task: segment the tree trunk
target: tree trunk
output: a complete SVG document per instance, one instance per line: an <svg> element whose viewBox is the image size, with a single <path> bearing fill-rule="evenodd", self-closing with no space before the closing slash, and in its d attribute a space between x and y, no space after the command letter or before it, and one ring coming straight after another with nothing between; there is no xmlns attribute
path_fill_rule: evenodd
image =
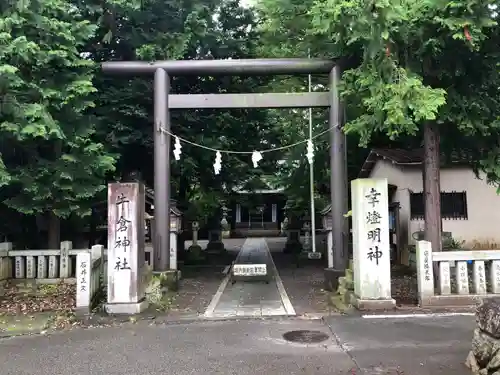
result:
<svg viewBox="0 0 500 375"><path fill-rule="evenodd" d="M60 247L60 219L53 212L49 212L48 217L48 249L59 249Z"/></svg>
<svg viewBox="0 0 500 375"><path fill-rule="evenodd" d="M424 196L425 218L425 239L431 242L433 251L441 251L442 241L441 211L440 188L440 136L438 126L433 122L426 122L424 125L424 147L423 178Z"/></svg>

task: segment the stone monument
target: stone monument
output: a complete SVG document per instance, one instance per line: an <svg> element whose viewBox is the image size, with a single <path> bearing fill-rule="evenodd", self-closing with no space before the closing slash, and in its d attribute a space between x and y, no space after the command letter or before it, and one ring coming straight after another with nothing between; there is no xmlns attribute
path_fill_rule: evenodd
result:
<svg viewBox="0 0 500 375"><path fill-rule="evenodd" d="M477 375L487 375L489 374L496 375L500 374L500 351L497 349L500 348L500 298L489 298L483 300L476 310L476 327L473 333L472 342L472 348L466 360L466 366L471 369L472 374Z"/></svg>
<svg viewBox="0 0 500 375"><path fill-rule="evenodd" d="M354 294L352 301L353 305L361 310L380 309L389 309L395 307L395 300L391 298L391 280L390 257L389 224L388 197L388 190L387 179L357 179L351 182L353 239Z"/></svg>
<svg viewBox="0 0 500 375"><path fill-rule="evenodd" d="M221 208L222 212L221 226L222 232L222 238L229 238L231 233L231 227L227 219L228 213L229 213L229 209L224 203Z"/></svg>
<svg viewBox="0 0 500 375"><path fill-rule="evenodd" d="M199 260L203 258L202 255L202 249L200 245L198 244L198 240L199 222L197 221L193 221L191 225L192 229L192 245L190 245L188 249L189 259L192 260Z"/></svg>
<svg viewBox="0 0 500 375"><path fill-rule="evenodd" d="M106 311L111 314L134 314L139 313L146 309L148 304L145 298L145 288L143 275L146 271L144 246L145 242L144 229L144 212L145 208L144 185L140 182L133 182L129 183L112 183L108 185L108 241L107 298Z"/></svg>

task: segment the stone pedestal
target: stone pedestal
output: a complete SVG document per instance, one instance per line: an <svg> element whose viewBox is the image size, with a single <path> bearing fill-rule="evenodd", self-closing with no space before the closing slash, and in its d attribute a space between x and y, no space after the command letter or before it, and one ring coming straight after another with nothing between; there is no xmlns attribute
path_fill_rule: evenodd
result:
<svg viewBox="0 0 500 375"><path fill-rule="evenodd" d="M206 251L210 253L221 253L226 251L224 244L222 241L222 231L219 227L219 229L213 230L209 232L209 241L206 248Z"/></svg>
<svg viewBox="0 0 500 375"><path fill-rule="evenodd" d="M424 306L432 304L430 301L435 292L434 287L434 279L431 255L432 255L432 250L431 243L427 241L418 241L416 244L416 256L418 281L418 297L420 306ZM445 263L449 266L449 262L441 262Z"/></svg>
<svg viewBox="0 0 500 375"><path fill-rule="evenodd" d="M160 283L163 293L170 291L177 291L179 287L179 282L181 278L181 272L178 270L169 270L169 271L154 273L153 277L158 279Z"/></svg>
<svg viewBox="0 0 500 375"><path fill-rule="evenodd" d="M300 240L300 230L296 229L288 229L287 232L287 239L283 252L286 253L298 253L302 252L303 248L301 243Z"/></svg>
<svg viewBox="0 0 500 375"><path fill-rule="evenodd" d="M202 254L202 249L200 245L198 243L198 238L199 224L197 221L193 221L192 224L192 244L188 249L188 259L191 261L195 261L203 259Z"/></svg>
<svg viewBox="0 0 500 375"><path fill-rule="evenodd" d="M133 183L113 183L108 185L108 263L107 298L106 311L111 314L137 314L146 309L148 304L145 299L145 285L143 281L143 276L145 264L144 239L144 187L142 183L137 182Z"/></svg>
<svg viewBox="0 0 500 375"><path fill-rule="evenodd" d="M388 193L387 179L358 179L351 182L352 207L353 239L354 293L352 304L359 309L365 310L380 309L390 309L395 307L395 302L391 295L390 249L389 232Z"/></svg>
<svg viewBox="0 0 500 375"><path fill-rule="evenodd" d="M332 268L325 268L324 271L324 286L325 290L333 292L334 291L336 291L339 286L339 278L343 277L345 273L345 271L343 270L339 270Z"/></svg>

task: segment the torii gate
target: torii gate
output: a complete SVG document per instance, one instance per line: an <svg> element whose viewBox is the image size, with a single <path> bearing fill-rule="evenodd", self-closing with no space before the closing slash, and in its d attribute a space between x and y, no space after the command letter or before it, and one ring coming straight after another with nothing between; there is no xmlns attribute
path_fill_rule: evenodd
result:
<svg viewBox="0 0 500 375"><path fill-rule="evenodd" d="M225 108L294 108L329 107L330 144L331 192L333 235L333 264L329 264L330 271L337 277L343 275L348 261L347 243L348 239L348 222L344 215L347 211L347 180L345 136L342 131L343 119L343 111L338 90L341 70L336 61L325 59L282 58L278 59L204 60L172 60L148 62L144 61L111 61L102 63L102 70L106 73L137 74L154 74L154 166L155 216L154 261L155 271L162 272L170 269L169 233L170 225L170 135L161 129L171 132L170 109ZM330 91L326 92L209 94L170 94L170 76L181 75L301 75L330 74Z"/></svg>

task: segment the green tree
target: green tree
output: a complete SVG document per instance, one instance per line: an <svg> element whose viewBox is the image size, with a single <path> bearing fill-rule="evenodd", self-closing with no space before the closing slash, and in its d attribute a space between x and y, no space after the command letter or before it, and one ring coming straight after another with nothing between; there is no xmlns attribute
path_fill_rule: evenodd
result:
<svg viewBox="0 0 500 375"><path fill-rule="evenodd" d="M104 10L94 7L89 15L102 24L88 48L92 57L97 62L108 60L141 60L225 58L256 57L256 45L257 37L253 12L239 6L237 1L196 1L179 3L171 0L147 0L140 9L130 10L124 5L113 6L112 21L105 21ZM110 148L121 155L118 166L117 177L131 170L141 170L144 178L149 185L153 184L153 92L152 77L122 76L118 77L99 73L94 83L99 89L96 112L100 125L99 135ZM187 216L198 216L215 212L232 187L273 165L272 155L261 163L263 170L252 171L250 155L223 155L223 169L218 177L212 173L215 153L183 143L181 161L172 163L172 197L178 200L181 207L189 211ZM193 142L219 149L250 151L280 143L281 130L267 120L264 111L245 110L189 110L172 112L172 132ZM172 77L172 93L254 92L261 90L265 81L257 77ZM269 145L260 143L264 138Z"/></svg>
<svg viewBox="0 0 500 375"><path fill-rule="evenodd" d="M498 167L498 113L499 95L498 67L499 57L498 50L497 1L416 1L377 0L368 2L359 0L316 0L301 2L294 0L262 0L259 4L264 18L263 27L272 46L269 50L273 53L293 52L310 48L314 56L341 58L344 70L342 93L346 104L347 122L345 132L359 135L361 145L365 147L375 134L380 133L393 140L406 135L419 137L423 142L426 156L424 187L426 195L426 237L433 242L433 249L440 249L439 155L441 143L447 152L452 148L465 148L483 162L479 166L488 171L491 178L496 178ZM490 154L485 159L484 150L489 150ZM454 136L440 138L441 133Z"/></svg>
<svg viewBox="0 0 500 375"><path fill-rule="evenodd" d="M2 190L3 203L24 214L42 216L48 220L48 244L50 248L58 248L60 229L59 218L74 215L81 216L89 213L89 200L105 187L105 175L114 169L115 158L106 151L102 144L95 140L95 125L90 114L94 105L90 97L95 91L92 81L95 63L82 55L82 47L94 34L96 26L84 18L79 9L66 0L33 0L17 2L5 1L0 6L0 95L2 99L0 111L0 183L6 185Z"/></svg>

